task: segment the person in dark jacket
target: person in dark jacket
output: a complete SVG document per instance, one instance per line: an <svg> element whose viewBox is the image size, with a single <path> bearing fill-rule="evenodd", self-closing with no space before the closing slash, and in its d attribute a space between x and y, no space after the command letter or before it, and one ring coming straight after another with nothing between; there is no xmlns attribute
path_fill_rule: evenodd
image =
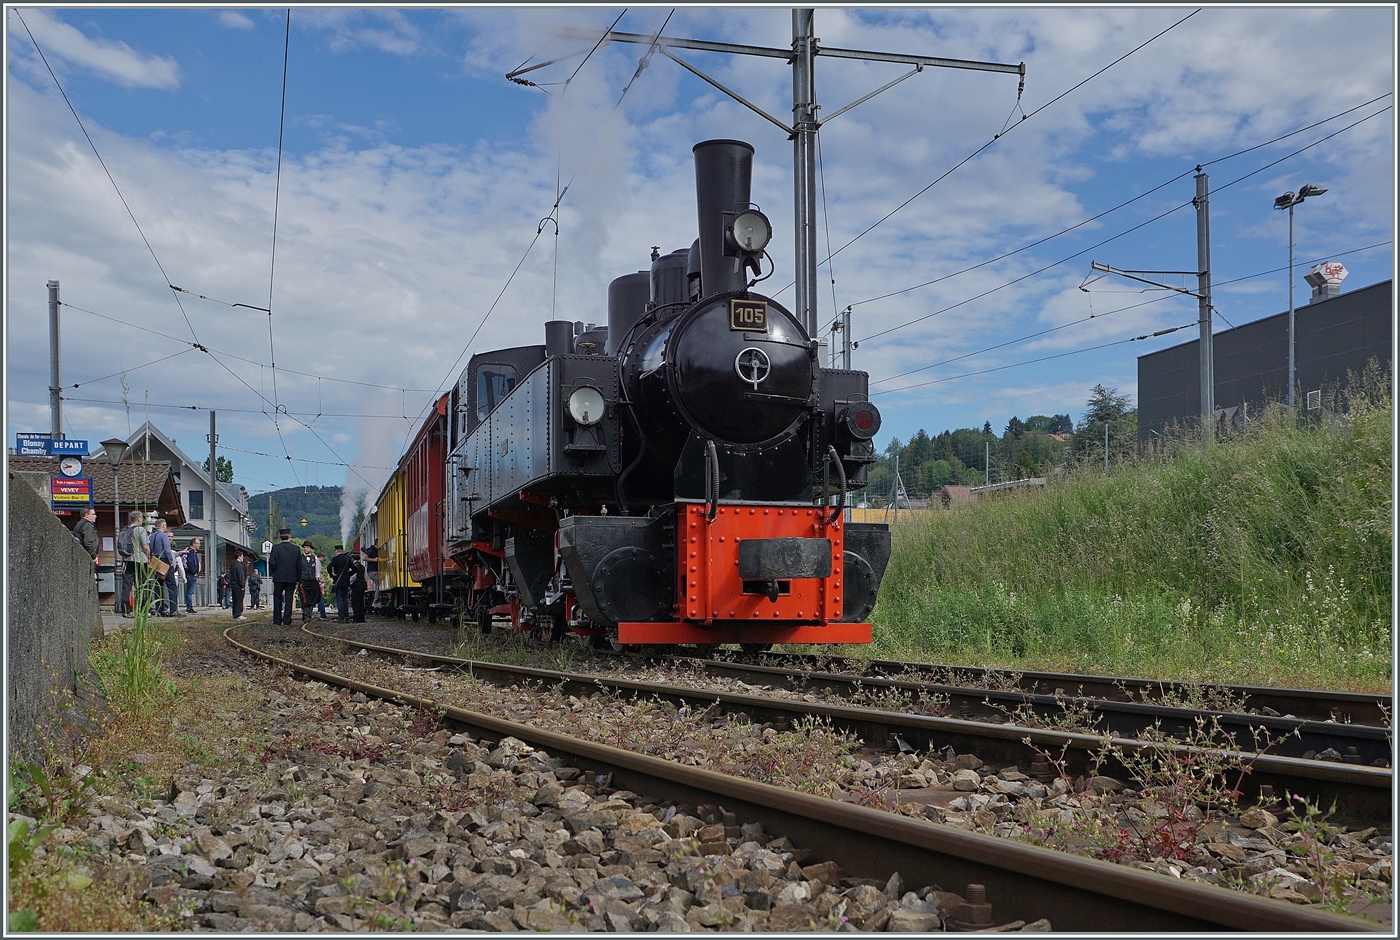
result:
<svg viewBox="0 0 1400 940"><path fill-rule="evenodd" d="M262 580L260 572L254 567L250 567L248 582L250 601L249 605L251 609L261 609L261 604L260 600Z"/></svg>
<svg viewBox="0 0 1400 940"><path fill-rule="evenodd" d="M95 566L100 544L96 526L97 510L90 507L83 512L81 518L73 530L74 536L93 560Z"/></svg>
<svg viewBox="0 0 1400 940"><path fill-rule="evenodd" d="M228 572L228 581L231 598L233 620L240 621L247 619L243 616L244 602L244 594L247 581L247 570L244 564L244 556L242 552L237 552Z"/></svg>
<svg viewBox="0 0 1400 940"><path fill-rule="evenodd" d="M337 544L335 548L336 553L330 561L328 566L332 584L334 588L338 622L347 622L349 618L349 600L348 569L350 565L350 557L344 550L344 546Z"/></svg>
<svg viewBox="0 0 1400 940"><path fill-rule="evenodd" d="M313 545L309 542L305 542L302 547L304 552L299 560L299 598L304 622L312 619L312 610L320 602L321 592L320 564L315 554Z"/></svg>
<svg viewBox="0 0 1400 940"><path fill-rule="evenodd" d="M202 560L200 552L202 543L200 538L194 538L183 554L184 565L187 578L185 589L185 609L188 614L195 613L194 602L196 587L199 575L201 571Z"/></svg>
<svg viewBox="0 0 1400 940"><path fill-rule="evenodd" d="M292 625L292 600L299 577L300 554L296 545L291 542L291 528L281 528L279 532L280 542L273 547L269 557L268 568L268 577L273 581L274 605L274 625Z"/></svg>
<svg viewBox="0 0 1400 940"><path fill-rule="evenodd" d="M228 601L228 571L226 570L219 574L217 581L218 599L220 608L226 608L229 606Z"/></svg>
<svg viewBox="0 0 1400 940"><path fill-rule="evenodd" d="M365 623L365 602L367 583L365 566L361 563L359 553L351 553L349 563L346 567L346 576L351 602L353 623Z"/></svg>

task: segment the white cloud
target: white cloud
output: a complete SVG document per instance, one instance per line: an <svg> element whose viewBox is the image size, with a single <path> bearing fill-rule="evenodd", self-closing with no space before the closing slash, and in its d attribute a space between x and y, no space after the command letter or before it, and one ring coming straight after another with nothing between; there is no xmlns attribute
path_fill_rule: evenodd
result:
<svg viewBox="0 0 1400 940"><path fill-rule="evenodd" d="M174 57L143 54L134 50L126 42L89 37L76 28L57 19L53 14L41 9L26 10L25 22L53 64L56 59L87 70L123 86L174 89L180 87L181 71Z"/></svg>
<svg viewBox="0 0 1400 940"><path fill-rule="evenodd" d="M251 30L255 28L255 24L250 18L243 14L235 11L224 11L219 14L218 21L220 25L229 28L243 30Z"/></svg>
<svg viewBox="0 0 1400 940"><path fill-rule="evenodd" d="M418 28L399 11L388 9L355 10L307 7L297 9L296 21L299 26L330 34L329 48L332 53L343 54L359 48L368 48L398 55L410 55L420 50L420 36Z"/></svg>

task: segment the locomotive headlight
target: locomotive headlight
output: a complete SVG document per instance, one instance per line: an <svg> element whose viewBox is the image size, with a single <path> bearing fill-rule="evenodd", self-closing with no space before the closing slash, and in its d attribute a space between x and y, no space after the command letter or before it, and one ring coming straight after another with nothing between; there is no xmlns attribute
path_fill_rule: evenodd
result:
<svg viewBox="0 0 1400 940"><path fill-rule="evenodd" d="M738 213L733 219L728 233L735 246L745 253L757 254L763 251L772 239L772 225L762 212L755 209L748 209Z"/></svg>
<svg viewBox="0 0 1400 940"><path fill-rule="evenodd" d="M605 401L601 392L596 388L589 386L582 386L575 389L568 398L567 407L570 415L579 425L590 426L602 420L605 408Z"/></svg>
<svg viewBox="0 0 1400 940"><path fill-rule="evenodd" d="M844 422L848 431L853 438L864 441L872 439L879 430L881 423L881 417L877 408L869 402L854 402L846 410L844 416Z"/></svg>

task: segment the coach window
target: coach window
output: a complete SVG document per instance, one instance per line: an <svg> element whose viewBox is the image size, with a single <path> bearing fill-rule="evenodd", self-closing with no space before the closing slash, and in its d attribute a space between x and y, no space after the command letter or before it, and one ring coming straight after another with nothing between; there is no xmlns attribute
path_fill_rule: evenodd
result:
<svg viewBox="0 0 1400 940"><path fill-rule="evenodd" d="M500 364L487 364L480 367L477 374L477 392L476 399L478 420L483 419L505 398L516 385L516 371L512 366Z"/></svg>

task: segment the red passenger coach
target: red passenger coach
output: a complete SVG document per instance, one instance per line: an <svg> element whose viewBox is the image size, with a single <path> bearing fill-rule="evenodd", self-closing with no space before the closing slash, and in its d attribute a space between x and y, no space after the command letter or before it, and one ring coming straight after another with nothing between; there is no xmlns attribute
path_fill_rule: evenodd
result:
<svg viewBox="0 0 1400 940"><path fill-rule="evenodd" d="M421 586L409 599L408 611L416 617L422 612L434 621L439 614L451 616L453 600L445 586L445 579L459 572L461 568L446 554L444 534L444 478L447 461L451 393L440 396L397 468L404 474L406 526L406 550L409 576Z"/></svg>

